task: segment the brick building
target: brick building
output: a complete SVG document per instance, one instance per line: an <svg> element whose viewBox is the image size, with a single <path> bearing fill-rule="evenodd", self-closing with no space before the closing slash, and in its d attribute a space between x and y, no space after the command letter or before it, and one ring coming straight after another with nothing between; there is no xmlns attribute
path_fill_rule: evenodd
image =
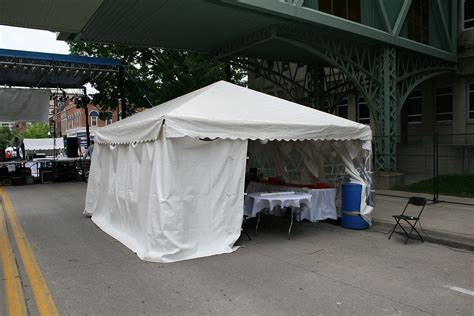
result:
<svg viewBox="0 0 474 316"><path fill-rule="evenodd" d="M53 95L50 105L51 109L51 116L53 119L55 127L55 132L57 137L78 137L81 147L85 148L87 143L86 132L86 113L85 109L77 108L76 103L79 97L75 94L66 94L66 98L63 100L62 94L60 95ZM108 115L106 121L99 118L100 109L94 104L90 103L88 106L88 122L91 138L93 141L95 132L97 129L103 127L119 120L121 114L119 106L117 111L106 112Z"/></svg>

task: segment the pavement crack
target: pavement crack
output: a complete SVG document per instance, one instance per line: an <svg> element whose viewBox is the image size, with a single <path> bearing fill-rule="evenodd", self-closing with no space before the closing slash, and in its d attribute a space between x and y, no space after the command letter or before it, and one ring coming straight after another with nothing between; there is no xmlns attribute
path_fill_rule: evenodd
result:
<svg viewBox="0 0 474 316"><path fill-rule="evenodd" d="M324 247L323 249L320 249L313 252L306 254L309 255L313 255L324 251Z"/></svg>

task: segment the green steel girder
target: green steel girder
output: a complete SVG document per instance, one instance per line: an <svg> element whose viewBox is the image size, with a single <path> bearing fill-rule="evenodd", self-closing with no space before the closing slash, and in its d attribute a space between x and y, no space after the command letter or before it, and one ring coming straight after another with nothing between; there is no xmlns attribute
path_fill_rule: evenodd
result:
<svg viewBox="0 0 474 316"><path fill-rule="evenodd" d="M303 102L311 94L311 90L308 89L310 77L310 73L304 72L302 81L298 81L297 77L301 72L300 68L288 62L280 61L277 62L269 60L259 59L251 59L243 57L224 59L223 61L237 67L259 75L278 87L283 91L290 100L304 104L312 107L313 103Z"/></svg>
<svg viewBox="0 0 474 316"><path fill-rule="evenodd" d="M407 98L411 91L424 81L435 76L442 74L456 71L456 64L434 58L427 58L423 56L411 54L404 52L400 52L397 56L397 93L398 103L397 110L400 111Z"/></svg>
<svg viewBox="0 0 474 316"><path fill-rule="evenodd" d="M389 19L385 5L384 0L378 0L378 5L379 9L382 14L383 20L386 30L388 33L392 33L393 28Z"/></svg>
<svg viewBox="0 0 474 316"><path fill-rule="evenodd" d="M286 66L279 70L265 68L264 55L257 64L247 64L247 69L255 71L272 82L277 83L294 101L301 102L303 97L300 92L310 96L305 103L311 106L313 102L323 103L326 99L329 105L323 109L334 113L337 104L344 94L355 88L363 95L367 102L373 118L375 131L376 169L381 170L392 171L396 169L396 158L397 124L400 111L406 99L412 90L422 82L434 76L456 70L457 64L450 61L412 52L389 45L381 47L349 40L342 40L326 34L316 33L309 30L277 25L253 34L215 52L218 57L245 54L246 49L268 41L277 41L310 54L312 58L308 64L314 65L323 64L326 69L337 69L342 79L342 86L334 85L339 79L328 79L332 76L324 75L324 90L314 83L320 81L321 72L310 68L302 84L295 82L294 73L281 71L290 67ZM321 97L321 89L325 91L326 97ZM332 83L334 94L329 93ZM233 63L242 67L242 63ZM343 83L348 81L352 84Z"/></svg>
<svg viewBox="0 0 474 316"><path fill-rule="evenodd" d="M330 28L333 35L345 33L355 39L375 44L380 47L389 46L393 46L429 56L453 62L456 62L456 57L453 53L453 47L448 51L414 41L399 35L406 20L407 14L410 8L412 0L405 0L394 25L391 32L384 30L378 29L359 23L337 17L306 6L304 1L290 0L280 0L276 1L262 0L219 0L223 3L239 7L265 12L272 15L283 16L289 20L298 21L303 24L321 26L327 29ZM456 12L451 12L452 17L456 16ZM382 3L384 10L386 4ZM451 38L454 34L451 30Z"/></svg>
<svg viewBox="0 0 474 316"><path fill-rule="evenodd" d="M403 25L406 19L409 10L412 3L412 0L404 0L404 2L398 16L396 21L392 29L391 35L395 36L399 36Z"/></svg>
<svg viewBox="0 0 474 316"><path fill-rule="evenodd" d="M318 97L318 102L326 107L321 109L329 113L336 114L337 110L337 106L339 105L340 101L350 93L355 91L356 89L354 84L348 77L344 72L337 68L331 67L324 67L323 71L324 85L324 90L323 94Z"/></svg>
<svg viewBox="0 0 474 316"><path fill-rule="evenodd" d="M262 59L253 59L239 57L222 60L234 66L248 71L257 74L266 80L279 87L280 91L283 91L289 100L331 113L335 113L340 100L355 89L353 84L343 72L333 67L325 67L321 65L299 65L284 61L270 61Z"/></svg>
<svg viewBox="0 0 474 316"><path fill-rule="evenodd" d="M262 44L270 41L274 39L276 32L276 27L272 26L271 27L267 27L246 35L238 39L233 41L222 47L218 49L211 51L211 55L218 59L224 59L231 56L239 56L242 51Z"/></svg>
<svg viewBox="0 0 474 316"><path fill-rule="evenodd" d="M376 170L395 171L396 159L397 114L398 116L397 105L397 87L396 82L397 72L396 63L397 59L396 57L397 53L395 48L388 47L384 49L379 58L379 62L381 66L380 71L380 76L382 80L382 85L379 91L379 96L376 100L372 100L375 104L376 111L372 111L372 115L376 121L377 139L375 143L377 161L376 159L375 163Z"/></svg>
<svg viewBox="0 0 474 316"><path fill-rule="evenodd" d="M436 10L437 14L441 21L443 31L443 35L442 37L445 42L447 42L448 47L452 47L452 38L450 30L450 25L448 28L447 20L443 11L442 5L440 0L436 0Z"/></svg>
<svg viewBox="0 0 474 316"><path fill-rule="evenodd" d="M366 99L372 112L377 110L374 103L378 95L382 80L380 76L380 68L379 57L381 53L381 48L362 44L354 41L346 40L341 40L330 36L302 30L294 28L284 27L286 28L278 28L274 33L275 39L290 45L296 46L309 52L318 59L340 70L353 84Z"/></svg>
<svg viewBox="0 0 474 316"><path fill-rule="evenodd" d="M382 53L380 58L382 86L379 92L379 98L371 101L376 105L371 108L372 114L376 121L376 136L375 141L376 154L375 169L390 171L396 170L396 157L397 127L398 117L405 102L410 93L421 83L435 76L442 74L456 71L456 64L434 58L426 58L426 56L416 55L397 50L392 47L387 47Z"/></svg>

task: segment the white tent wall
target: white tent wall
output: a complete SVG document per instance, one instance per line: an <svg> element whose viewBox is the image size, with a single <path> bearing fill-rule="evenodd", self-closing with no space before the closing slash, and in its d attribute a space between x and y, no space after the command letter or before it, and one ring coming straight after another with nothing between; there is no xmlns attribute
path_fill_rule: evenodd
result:
<svg viewBox="0 0 474 316"><path fill-rule="evenodd" d="M321 141L303 140L305 141L271 141L267 142L249 141L249 167L256 167L263 176L281 176L286 183L310 184L318 181L327 182L337 187L339 200L336 204L340 205L340 186L345 179L362 185L360 213L367 222L371 225L372 202L370 198L371 186L371 167L370 163L371 157L371 142L358 140L338 141L333 140Z"/></svg>
<svg viewBox="0 0 474 316"><path fill-rule="evenodd" d="M247 140L225 140L203 141L188 137L176 138L164 138L163 133L158 141L124 145L95 144L87 191L85 212L92 214L92 220L103 230L135 252L143 260L159 262L170 262L230 252L234 250L233 246L240 234L243 212L243 197L247 144Z"/></svg>

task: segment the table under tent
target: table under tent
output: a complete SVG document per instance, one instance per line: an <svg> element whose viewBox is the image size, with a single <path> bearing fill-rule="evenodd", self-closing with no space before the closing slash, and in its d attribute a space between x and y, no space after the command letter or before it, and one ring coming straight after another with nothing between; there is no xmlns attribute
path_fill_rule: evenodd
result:
<svg viewBox="0 0 474 316"><path fill-rule="evenodd" d="M221 81L175 99L98 130L96 134L84 213L90 215L96 225L136 253L144 261L171 262L231 252L237 249L234 245L241 233L244 205L245 174L254 157L272 157L282 176L290 176L285 162L295 151L303 156L304 167L299 172L301 181L314 181L322 176L326 165L333 160L342 161L348 179L363 185L360 212L364 219L370 222L370 214L373 209L369 204L371 141L372 135L370 127L278 98Z"/></svg>

